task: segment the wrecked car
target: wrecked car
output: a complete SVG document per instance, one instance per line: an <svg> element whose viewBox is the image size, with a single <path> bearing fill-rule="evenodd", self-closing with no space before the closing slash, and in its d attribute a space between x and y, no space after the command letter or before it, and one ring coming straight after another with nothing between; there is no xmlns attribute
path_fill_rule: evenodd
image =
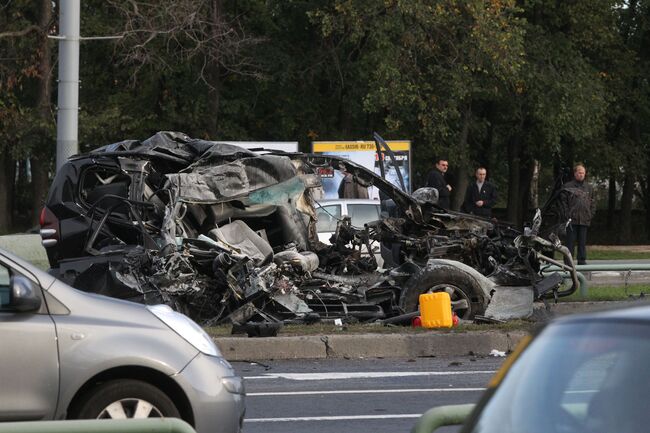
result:
<svg viewBox="0 0 650 433"><path fill-rule="evenodd" d="M578 288L570 253L557 239L547 240L537 236L539 221L521 233L508 226L438 207L436 189L424 188L411 195L357 164L337 157L312 154L273 152L259 154L230 144L194 139L178 132L160 132L148 139L118 142L72 158L57 172L41 215L41 234L53 275L82 290L150 304L165 303L205 325L220 324L309 322L326 319L373 321L417 311L419 294L432 291L450 292L453 310L463 319L484 316L504 320L513 315L511 305L519 306L515 315L525 315L534 300L568 295ZM376 186L381 193L381 218L358 227L346 216L339 218L329 246L318 241L315 191L320 187L319 168L344 167L362 186ZM573 284L566 290L561 274L541 275L544 262L560 265L571 274ZM361 252L371 250L370 242L380 242L385 269L378 269L376 257ZM554 261L553 252L559 252L569 265Z"/></svg>

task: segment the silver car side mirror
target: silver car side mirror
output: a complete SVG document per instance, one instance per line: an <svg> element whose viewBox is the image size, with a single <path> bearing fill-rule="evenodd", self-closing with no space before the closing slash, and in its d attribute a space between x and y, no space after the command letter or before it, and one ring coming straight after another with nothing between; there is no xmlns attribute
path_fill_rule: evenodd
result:
<svg viewBox="0 0 650 433"><path fill-rule="evenodd" d="M11 292L9 306L12 310L22 312L33 312L39 310L41 306L41 299L37 292L38 288L30 279L20 275L16 275L11 277Z"/></svg>

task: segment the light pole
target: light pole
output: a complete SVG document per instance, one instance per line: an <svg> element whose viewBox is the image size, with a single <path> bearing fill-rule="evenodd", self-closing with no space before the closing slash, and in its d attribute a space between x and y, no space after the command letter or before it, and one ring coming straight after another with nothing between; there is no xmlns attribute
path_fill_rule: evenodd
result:
<svg viewBox="0 0 650 433"><path fill-rule="evenodd" d="M80 31L80 0L60 0L59 5L60 28L59 43L59 69L58 92L57 123L57 141L56 164L57 171L70 156L79 153L78 138L78 110L79 88L79 53Z"/></svg>

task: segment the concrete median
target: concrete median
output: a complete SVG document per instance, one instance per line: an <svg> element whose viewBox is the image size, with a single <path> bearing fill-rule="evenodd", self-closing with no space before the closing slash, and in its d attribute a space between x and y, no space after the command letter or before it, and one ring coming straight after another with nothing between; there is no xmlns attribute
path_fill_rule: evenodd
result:
<svg viewBox="0 0 650 433"><path fill-rule="evenodd" d="M345 358L403 358L461 356L472 354L478 356L485 356L495 349L508 354L528 332L521 330L483 330L441 332L432 330L428 332L330 334L307 336L284 336L260 338L234 337L217 337L213 339L220 348L226 359L233 361L254 360L265 360ZM563 315L586 313L633 306L647 305L647 302L638 301L588 302L568 302L550 305L550 312L541 303L536 308L541 322Z"/></svg>
<svg viewBox="0 0 650 433"><path fill-rule="evenodd" d="M257 338L235 337L226 337L214 338L226 359L233 361L281 359L367 358L409 358L443 356L487 355L494 349L505 352L510 352L526 334L524 331L503 332L495 331L485 331L450 333L441 333L433 331L429 333L407 334L364 334L280 337Z"/></svg>

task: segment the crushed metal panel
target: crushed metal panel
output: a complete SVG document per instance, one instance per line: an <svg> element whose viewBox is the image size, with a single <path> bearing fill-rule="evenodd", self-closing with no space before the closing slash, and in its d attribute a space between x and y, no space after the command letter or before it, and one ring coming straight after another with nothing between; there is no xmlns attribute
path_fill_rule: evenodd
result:
<svg viewBox="0 0 650 433"><path fill-rule="evenodd" d="M285 182L293 181L300 178L296 176L296 170L288 157L269 155L259 156L239 159L231 162L225 161L215 165L193 165L182 172L166 174L170 186L175 192L177 199L189 202L211 204L239 198L248 198L249 194L259 190ZM301 182L302 187L299 192L304 191L304 186Z"/></svg>
<svg viewBox="0 0 650 433"><path fill-rule="evenodd" d="M512 287L498 286L494 289L494 293L486 310L484 316L491 319L502 320L526 319L532 316L533 312L533 305L534 297L533 288L529 286Z"/></svg>
<svg viewBox="0 0 650 433"><path fill-rule="evenodd" d="M271 297L274 301L281 305L288 310L298 315L303 315L309 313L313 311L304 301L292 293L286 294L277 294Z"/></svg>
<svg viewBox="0 0 650 433"><path fill-rule="evenodd" d="M168 174L167 178L170 184L170 187L174 189L179 200L195 203L215 203L244 195L249 192L251 188L244 166L239 162L232 162L232 163L209 167L199 172L179 173Z"/></svg>

